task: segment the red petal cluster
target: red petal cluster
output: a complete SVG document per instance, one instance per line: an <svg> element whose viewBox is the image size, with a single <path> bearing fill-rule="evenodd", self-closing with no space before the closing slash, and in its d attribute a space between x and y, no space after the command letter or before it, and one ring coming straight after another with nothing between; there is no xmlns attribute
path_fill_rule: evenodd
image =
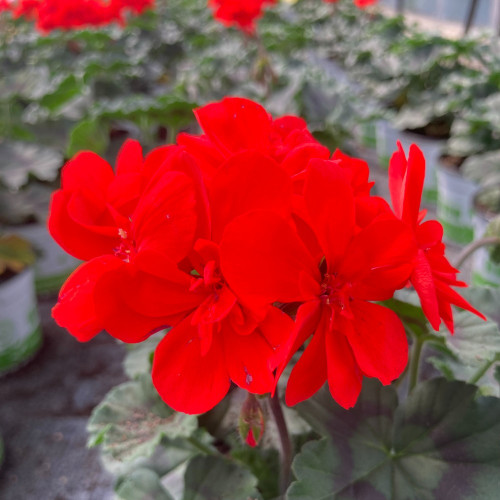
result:
<svg viewBox="0 0 500 500"><path fill-rule="evenodd" d="M2 4L0 0L0 12L5 3L5 10L11 10L14 18L22 17L35 21L38 29L43 32L47 32L57 29L75 29L92 26L101 26L116 22L124 24L127 13L131 12L138 15L147 9L154 7L154 0L77 0L73 1L61 0L13 0Z"/></svg>
<svg viewBox="0 0 500 500"><path fill-rule="evenodd" d="M227 26L234 26L247 33L252 35L255 31L255 22L262 16L264 8L269 5L275 4L277 0L208 0L208 4L213 10L215 19Z"/></svg>
<svg viewBox="0 0 500 500"><path fill-rule="evenodd" d="M333 155L313 138L304 121L292 115L274 119L260 104L235 96L200 108L194 112L203 131L201 135L180 134L176 145L155 149L145 157L137 141L125 142L114 168L92 152L81 152L62 169L62 188L52 196L49 231L65 250L86 262L71 275L63 287L52 316L81 342L90 339L103 329L124 342L139 342L160 329L171 327L155 351L152 380L163 399L176 410L202 414L223 399L232 382L256 395L272 392L281 373L298 350L306 346L291 373L285 398L290 405L308 398L327 381L335 401L347 408L355 405L364 377L374 377L388 385L401 374L407 364L408 348L403 325L395 313L376 303L391 298L395 291L412 282L422 301L423 310L436 329L442 320L453 331L452 304L479 314L451 288L462 285L445 257L441 226L435 221L422 222L420 203L425 166L421 151L412 145L408 161L401 148L393 157L390 170L390 188L394 210L384 200L372 195L367 163L336 150Z"/></svg>

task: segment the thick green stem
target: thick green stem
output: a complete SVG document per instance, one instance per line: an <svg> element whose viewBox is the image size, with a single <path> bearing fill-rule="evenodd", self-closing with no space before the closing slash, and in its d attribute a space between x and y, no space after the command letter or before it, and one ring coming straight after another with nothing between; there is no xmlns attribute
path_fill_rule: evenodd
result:
<svg viewBox="0 0 500 500"><path fill-rule="evenodd" d="M477 250L485 246L500 245L500 238L495 236L490 237L486 237L478 240L470 244L464 248L457 258L455 264L455 266L458 270L470 256Z"/></svg>
<svg viewBox="0 0 500 500"><path fill-rule="evenodd" d="M470 378L469 383L472 384L476 384L482 378L495 362L497 362L499 359L498 355L493 358L493 359L488 361L484 363L484 365L480 367L476 373Z"/></svg>
<svg viewBox="0 0 500 500"><path fill-rule="evenodd" d="M281 460L280 493L284 497L290 483L291 473L291 466L293 458L292 453L292 445L289 433L279 397L279 396L277 387L274 395L275 396L269 399L270 405L278 431L282 449Z"/></svg>
<svg viewBox="0 0 500 500"><path fill-rule="evenodd" d="M417 385L420 365L420 359L422 351L423 346L425 342L426 338L421 336L414 336L414 342L412 346L411 353L409 373L409 381L408 392L410 393L414 388Z"/></svg>

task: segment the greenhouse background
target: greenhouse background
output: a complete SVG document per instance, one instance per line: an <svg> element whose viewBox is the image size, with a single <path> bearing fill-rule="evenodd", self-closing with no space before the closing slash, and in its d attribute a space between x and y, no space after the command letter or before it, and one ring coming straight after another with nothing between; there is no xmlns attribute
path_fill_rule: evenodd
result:
<svg viewBox="0 0 500 500"><path fill-rule="evenodd" d="M500 0L113 0L66 3L58 0L0 0L0 500L154 500L497 499L500 463ZM311 354L327 320L330 313L328 335L342 333L343 359L354 359L338 387L354 387L348 396L335 386L332 350L327 342ZM242 346L217 357L212 354L229 322ZM197 328L196 336L175 342L181 329ZM279 333L269 334L272 313L281 317ZM300 269L296 283L285 272L289 261ZM325 229L341 234L331 250ZM213 320L222 296L231 305ZM161 242L167 249L149 253L141 249ZM170 233L182 210L191 214ZM263 284L251 289L252 277L259 276ZM287 295L274 277L294 290ZM356 274L353 263L367 266ZM160 209L167 211L155 228ZM298 253L287 261L288 248ZM281 261L269 249L279 248Z"/></svg>

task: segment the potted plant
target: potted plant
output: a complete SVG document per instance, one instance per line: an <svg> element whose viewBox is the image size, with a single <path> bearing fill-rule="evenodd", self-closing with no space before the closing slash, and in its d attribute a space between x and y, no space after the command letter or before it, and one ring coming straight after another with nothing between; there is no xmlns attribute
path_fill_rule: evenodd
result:
<svg viewBox="0 0 500 500"><path fill-rule="evenodd" d="M438 168L438 204L437 209L438 217L444 226L445 236L448 241L460 244L467 244L473 240L473 224L472 220L473 206L473 198L480 185L485 183L496 169L496 155L491 156L486 154L500 149L500 141L498 133L500 129L500 121L495 111L500 106L500 98L498 94L492 94L482 100L478 100L457 119L452 126L451 135L446 147L447 154L441 158Z"/></svg>
<svg viewBox="0 0 500 500"><path fill-rule="evenodd" d="M0 374L12 371L30 359L40 347L42 339L35 294L33 264L35 260L35 255L30 245L26 240L14 235L2 235L0 241Z"/></svg>
<svg viewBox="0 0 500 500"><path fill-rule="evenodd" d="M482 188L478 191L474 198L474 240L487 243L483 246L478 247L473 256L472 267L472 280L474 284L500 287L500 239L498 239L500 223L500 184L497 176L497 181ZM497 162L497 175L500 171L500 166ZM498 152L495 158L499 159Z"/></svg>
<svg viewBox="0 0 500 500"><path fill-rule="evenodd" d="M57 179L63 156L54 149L31 143L15 141L6 141L0 144L0 229L5 233L21 235L31 243L38 257L34 266L36 286L38 292L52 292L58 289L67 276L76 266L78 261L64 253L51 239L46 228L46 223L50 198L53 188L51 182Z"/></svg>

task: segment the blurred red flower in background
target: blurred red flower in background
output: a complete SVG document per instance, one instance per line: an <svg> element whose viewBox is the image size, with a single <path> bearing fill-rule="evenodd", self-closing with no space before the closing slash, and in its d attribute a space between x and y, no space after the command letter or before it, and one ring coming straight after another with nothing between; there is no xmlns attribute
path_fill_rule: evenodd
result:
<svg viewBox="0 0 500 500"><path fill-rule="evenodd" d="M137 15L154 6L154 0L76 0L72 1L64 0L13 0L9 3L4 0L5 10L11 10L14 18L22 17L36 22L36 27L43 32L47 32L57 29L67 30L93 26L97 27L116 22L123 24L126 19L127 12L131 12ZM0 2L0 11L3 4Z"/></svg>
<svg viewBox="0 0 500 500"><path fill-rule="evenodd" d="M208 0L208 5L213 9L215 19L227 26L236 26L241 30L249 34L253 34L256 28L255 23L262 15L265 7L269 5L275 4L277 0Z"/></svg>

